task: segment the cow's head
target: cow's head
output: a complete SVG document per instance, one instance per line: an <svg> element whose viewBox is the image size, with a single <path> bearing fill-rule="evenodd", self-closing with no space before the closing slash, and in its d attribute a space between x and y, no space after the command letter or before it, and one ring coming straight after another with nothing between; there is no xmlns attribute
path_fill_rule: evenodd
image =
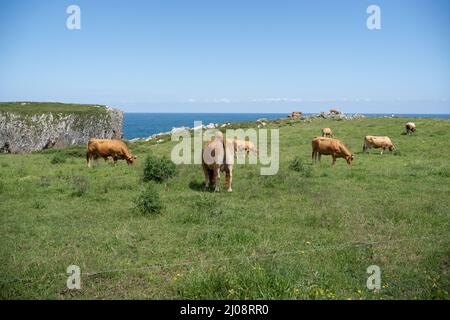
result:
<svg viewBox="0 0 450 320"><path fill-rule="evenodd" d="M249 146L248 144L245 148L245 151L248 155L250 152L256 155L258 155L258 151L256 147L252 145Z"/></svg>
<svg viewBox="0 0 450 320"><path fill-rule="evenodd" d="M126 159L128 165L132 165L137 158L136 156L130 156L126 158Z"/></svg>
<svg viewBox="0 0 450 320"><path fill-rule="evenodd" d="M391 145L389 148L389 151L393 151L397 148L396 147L395 145Z"/></svg>
<svg viewBox="0 0 450 320"><path fill-rule="evenodd" d="M351 165L353 160L354 160L354 155L352 154L348 156L345 157L347 158L345 158L348 164Z"/></svg>

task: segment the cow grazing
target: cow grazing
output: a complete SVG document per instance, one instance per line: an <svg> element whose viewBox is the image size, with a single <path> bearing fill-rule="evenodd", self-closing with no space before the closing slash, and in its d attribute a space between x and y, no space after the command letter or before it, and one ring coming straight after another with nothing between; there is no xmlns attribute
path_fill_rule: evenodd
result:
<svg viewBox="0 0 450 320"><path fill-rule="evenodd" d="M387 148L390 152L391 151L395 150L395 147L388 136L373 136L367 135L364 140L363 151L364 152L372 148L381 148L381 155Z"/></svg>
<svg viewBox="0 0 450 320"><path fill-rule="evenodd" d="M321 155L331 155L333 160L332 163L334 165L337 158L344 158L350 166L354 158L353 154L349 151L347 147L339 140L330 138L322 137L315 137L312 141L312 158L314 163L320 161Z"/></svg>
<svg viewBox="0 0 450 320"><path fill-rule="evenodd" d="M291 113L288 117L293 118L291 119L296 119L300 117L302 114L303 113L299 111L295 111Z"/></svg>
<svg viewBox="0 0 450 320"><path fill-rule="evenodd" d="M321 129L322 135L322 137L327 137L332 138L334 135L331 129L329 128L323 128Z"/></svg>
<svg viewBox="0 0 450 320"><path fill-rule="evenodd" d="M406 131L406 135L407 133L408 135L412 133L415 133L416 131L416 127L415 123L411 122L409 122L405 124Z"/></svg>
<svg viewBox="0 0 450 320"><path fill-rule="evenodd" d="M234 146L232 141L224 139L222 133L219 131L215 138L204 146L202 154L202 166L205 178L205 188L213 187L215 192L218 192L220 188L220 172L225 172L226 178L226 188L228 192L232 191L231 185L232 179L232 173L234 158Z"/></svg>
<svg viewBox="0 0 450 320"><path fill-rule="evenodd" d="M133 164L136 157L132 155L126 144L120 140L98 139L91 138L87 145L87 151L86 156L88 167L91 167L91 161L96 160L101 157L105 159L105 161L113 159L115 165L117 162L117 160L122 159L126 160L128 165Z"/></svg>

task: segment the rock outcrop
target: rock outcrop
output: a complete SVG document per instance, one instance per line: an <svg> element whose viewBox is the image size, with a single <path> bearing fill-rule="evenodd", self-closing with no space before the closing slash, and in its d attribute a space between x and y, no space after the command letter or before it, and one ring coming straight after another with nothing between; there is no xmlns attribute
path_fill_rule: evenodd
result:
<svg viewBox="0 0 450 320"><path fill-rule="evenodd" d="M85 144L93 137L107 139L122 138L123 132L123 111L105 106L95 106L95 111L77 112L71 112L69 107L67 111L61 112L51 112L45 111L41 113L37 112L30 113L11 110L4 111L0 106L0 152L9 153L14 153L29 152L51 148L62 148L70 145Z"/></svg>

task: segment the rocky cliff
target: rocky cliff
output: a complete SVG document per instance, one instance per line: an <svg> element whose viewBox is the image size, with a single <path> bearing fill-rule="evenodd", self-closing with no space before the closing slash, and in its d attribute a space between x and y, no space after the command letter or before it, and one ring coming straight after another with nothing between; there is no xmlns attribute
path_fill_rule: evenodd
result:
<svg viewBox="0 0 450 320"><path fill-rule="evenodd" d="M122 138L123 130L123 111L105 106L93 105L71 105L51 103L39 103L23 102L21 103L0 103L0 152L13 153L28 152L50 148L61 148L69 145L80 144L86 144L91 137L107 139Z"/></svg>

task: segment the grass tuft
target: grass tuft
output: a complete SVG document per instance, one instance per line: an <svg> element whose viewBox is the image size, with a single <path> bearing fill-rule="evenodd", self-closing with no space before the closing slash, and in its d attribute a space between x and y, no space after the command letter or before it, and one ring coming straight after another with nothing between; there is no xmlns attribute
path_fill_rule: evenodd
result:
<svg viewBox="0 0 450 320"><path fill-rule="evenodd" d="M55 152L51 160L51 164L62 164L66 163L67 159L67 155L65 153L61 152Z"/></svg>

